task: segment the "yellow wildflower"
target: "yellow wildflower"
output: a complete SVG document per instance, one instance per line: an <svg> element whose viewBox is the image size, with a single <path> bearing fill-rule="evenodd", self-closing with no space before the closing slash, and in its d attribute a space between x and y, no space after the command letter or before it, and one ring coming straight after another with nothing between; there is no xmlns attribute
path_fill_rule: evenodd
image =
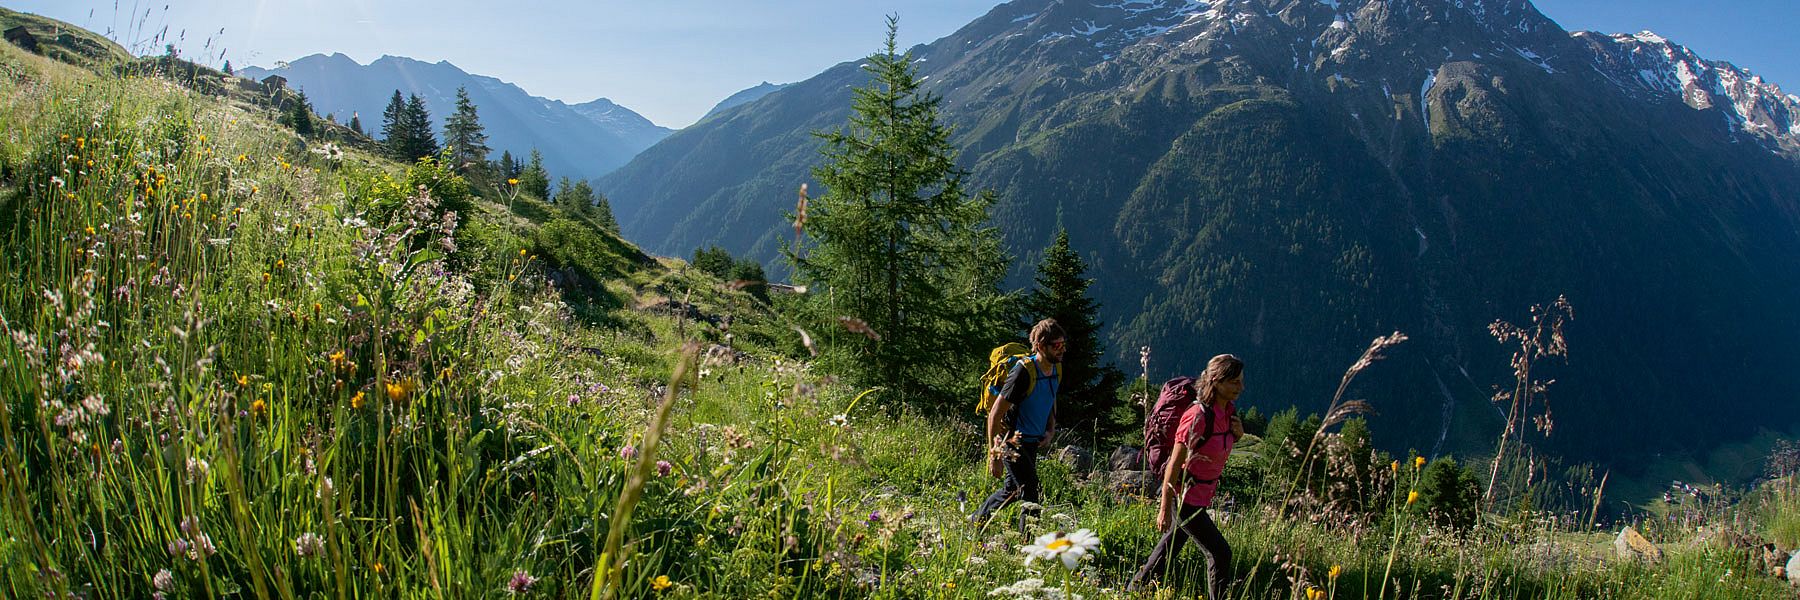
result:
<svg viewBox="0 0 1800 600"><path fill-rule="evenodd" d="M418 385L410 379L398 381L390 381L385 384L385 388L386 394L389 400L397 403L407 400L413 393Z"/></svg>
<svg viewBox="0 0 1800 600"><path fill-rule="evenodd" d="M95 234L96 230L91 226L85 228L86 234L91 236Z"/></svg>
<svg viewBox="0 0 1800 600"><path fill-rule="evenodd" d="M1308 587L1305 593L1307 600L1318 600L1325 595L1323 591L1313 587Z"/></svg>
<svg viewBox="0 0 1800 600"><path fill-rule="evenodd" d="M251 410L252 415L256 417L263 417L267 412L267 403L262 398L258 398L252 403Z"/></svg>
<svg viewBox="0 0 1800 600"><path fill-rule="evenodd" d="M520 257L525 257L527 254L527 249L522 248L519 253Z"/></svg>
<svg viewBox="0 0 1800 600"><path fill-rule="evenodd" d="M271 281L271 275L267 272L263 272L262 277L265 284Z"/></svg>
<svg viewBox="0 0 1800 600"><path fill-rule="evenodd" d="M249 383L248 376L240 374L236 376L236 381L239 386L248 386Z"/></svg>
<svg viewBox="0 0 1800 600"><path fill-rule="evenodd" d="M358 391L351 400L352 409L361 409L365 404L365 393L361 391Z"/></svg>
<svg viewBox="0 0 1800 600"><path fill-rule="evenodd" d="M1399 464L1397 459L1390 464L1390 471L1397 474Z"/></svg>
<svg viewBox="0 0 1800 600"><path fill-rule="evenodd" d="M278 259L275 265L276 269L281 269L285 268L285 261L281 259Z"/></svg>
<svg viewBox="0 0 1800 600"><path fill-rule="evenodd" d="M516 186L519 182L519 180L515 178L510 178L507 180L507 184Z"/></svg>
<svg viewBox="0 0 1800 600"><path fill-rule="evenodd" d="M1328 572L1328 578L1335 581L1342 573L1342 569L1341 565L1332 565Z"/></svg>
<svg viewBox="0 0 1800 600"><path fill-rule="evenodd" d="M653 588L658 592L665 590L673 585L673 584L667 575L658 575L651 583Z"/></svg>
<svg viewBox="0 0 1800 600"><path fill-rule="evenodd" d="M1412 505L1417 501L1419 497L1419 493L1415 490L1409 492L1407 500L1407 505Z"/></svg>
<svg viewBox="0 0 1800 600"><path fill-rule="evenodd" d="M247 154L239 154L236 159L237 162L246 162L248 159Z"/></svg>
<svg viewBox="0 0 1800 600"><path fill-rule="evenodd" d="M1414 463L1415 469L1424 467L1426 460L1423 456L1415 457Z"/></svg>

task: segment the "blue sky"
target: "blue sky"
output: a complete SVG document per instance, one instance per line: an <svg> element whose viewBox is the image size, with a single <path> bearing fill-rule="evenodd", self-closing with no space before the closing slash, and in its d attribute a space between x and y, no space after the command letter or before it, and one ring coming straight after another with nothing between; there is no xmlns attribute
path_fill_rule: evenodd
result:
<svg viewBox="0 0 1800 600"><path fill-rule="evenodd" d="M236 65L266 65L315 53L342 52L365 64L385 54L454 63L465 70L513 82L533 94L577 103L604 96L670 128L688 125L725 96L763 81L788 82L805 79L836 63L865 56L881 43L886 13L899 14L903 46L928 42L950 33L999 3L992 0L640 0L635 2L550 0L402 2L386 0L5 0L6 7L53 17L112 36L130 47L167 25L172 39L186 29L178 45L189 58L221 52ZM1730 61L1800 94L1800 0L1733 0L1715 3L1669 0L1535 0L1540 10L1567 28L1630 33L1648 28L1711 59ZM161 51L161 45L139 42L138 52Z"/></svg>

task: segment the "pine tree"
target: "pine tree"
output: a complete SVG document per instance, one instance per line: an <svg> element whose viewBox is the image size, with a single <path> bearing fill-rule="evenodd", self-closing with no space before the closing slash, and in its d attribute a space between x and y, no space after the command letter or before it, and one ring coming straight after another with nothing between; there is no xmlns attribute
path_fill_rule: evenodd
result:
<svg viewBox="0 0 1800 600"><path fill-rule="evenodd" d="M223 65L222 70L223 73L228 76L235 75L234 70L230 61L226 60Z"/></svg>
<svg viewBox="0 0 1800 600"><path fill-rule="evenodd" d="M1104 435L1129 429L1132 424L1116 422L1109 414L1118 402L1118 388L1125 380L1124 374L1110 364L1102 366L1103 344L1098 332L1102 324L1097 319L1099 305L1086 294L1092 281L1084 277L1086 266L1078 254L1071 248L1067 231L1059 230L1055 241L1046 251L1036 274L1037 287L1026 298L1024 303L1029 319L1054 318L1063 327L1068 342L1063 362L1065 386L1059 398L1059 421L1082 433L1095 430Z"/></svg>
<svg viewBox="0 0 1800 600"><path fill-rule="evenodd" d="M520 190L539 199L547 200L551 198L549 191L549 175L543 166L541 153L534 148L531 153L529 161L518 177Z"/></svg>
<svg viewBox="0 0 1800 600"><path fill-rule="evenodd" d="M353 115L349 123L349 126L352 131L358 135L366 135L361 125L359 115L353 111Z"/></svg>
<svg viewBox="0 0 1800 600"><path fill-rule="evenodd" d="M486 163L487 156L491 149L486 145L487 137L477 115L477 110L464 87L459 87L457 91L455 111L446 121L444 129L444 141L451 151L451 166L460 173L467 175L471 171L481 169Z"/></svg>
<svg viewBox="0 0 1800 600"><path fill-rule="evenodd" d="M950 403L984 365L986 352L1011 330L1010 298L997 291L1008 260L995 229L986 224L993 196L987 192L971 195L963 188L964 172L957 168L948 128L939 121L940 98L922 91L911 54L897 52L897 21L890 16L885 49L869 57L864 68L873 81L853 91L852 114L846 127L823 133L825 162L812 175L828 191L811 203L804 226L811 247L790 246L785 252L801 282L820 289L805 296L805 309L823 341L825 362L857 388L885 386L913 399Z"/></svg>

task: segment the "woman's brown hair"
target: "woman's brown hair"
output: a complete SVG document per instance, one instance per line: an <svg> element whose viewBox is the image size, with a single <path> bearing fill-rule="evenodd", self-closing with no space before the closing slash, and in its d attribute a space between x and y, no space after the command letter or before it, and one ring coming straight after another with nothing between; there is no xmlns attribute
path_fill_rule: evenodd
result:
<svg viewBox="0 0 1800 600"><path fill-rule="evenodd" d="M1209 405L1214 401L1215 388L1218 384L1240 376L1245 368L1242 360L1232 354L1219 354L1210 360L1204 372L1194 383L1196 395L1195 403Z"/></svg>

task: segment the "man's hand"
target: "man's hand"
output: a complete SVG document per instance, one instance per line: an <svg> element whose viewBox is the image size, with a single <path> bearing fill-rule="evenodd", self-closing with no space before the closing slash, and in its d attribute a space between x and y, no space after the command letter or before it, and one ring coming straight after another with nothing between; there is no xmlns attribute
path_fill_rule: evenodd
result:
<svg viewBox="0 0 1800 600"><path fill-rule="evenodd" d="M1240 417L1236 415L1233 415L1230 420L1230 431L1234 438L1240 440L1244 437L1244 430L1242 421Z"/></svg>
<svg viewBox="0 0 1800 600"><path fill-rule="evenodd" d="M1051 447L1052 441L1054 439L1055 431L1054 427L1046 430L1042 440L1039 445L1040 448L1047 448Z"/></svg>
<svg viewBox="0 0 1800 600"><path fill-rule="evenodd" d="M1003 461L998 457L993 457L989 459L988 470L989 475L994 478L1003 478L1004 472Z"/></svg>

